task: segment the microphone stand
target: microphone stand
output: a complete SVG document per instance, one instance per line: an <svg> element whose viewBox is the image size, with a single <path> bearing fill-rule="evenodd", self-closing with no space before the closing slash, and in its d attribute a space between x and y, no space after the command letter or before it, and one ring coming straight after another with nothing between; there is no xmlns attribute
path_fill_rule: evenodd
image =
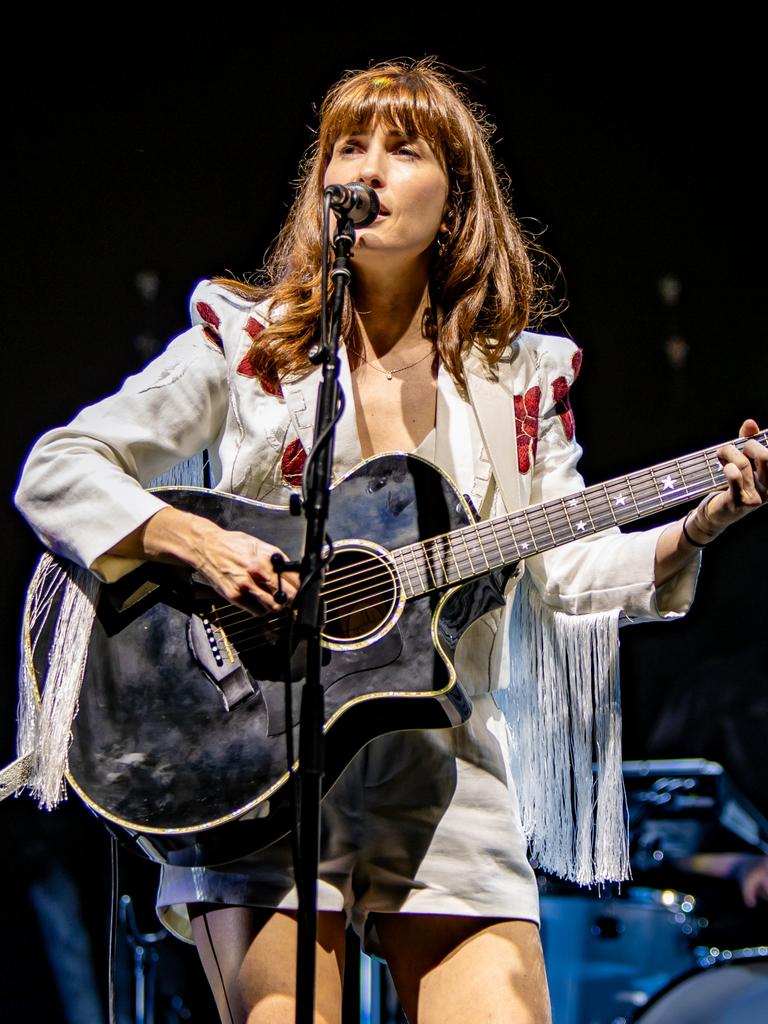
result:
<svg viewBox="0 0 768 1024"><path fill-rule="evenodd" d="M308 462L303 506L306 520L305 548L300 565L301 585L294 603L296 638L305 645L306 671L302 692L299 732L299 766L296 780L299 827L299 863L295 871L299 899L296 986L296 1024L312 1024L314 1017L317 916L317 887L320 841L320 806L324 768L324 692L321 681L322 654L321 633L325 615L321 591L328 556L323 557L331 485L336 421L343 396L340 389L338 348L342 309L351 277L350 262L355 236L351 220L337 214L339 222L333 244L335 253L331 274L333 288L329 336L309 354L311 361L322 366L322 381L319 387L313 446Z"/></svg>

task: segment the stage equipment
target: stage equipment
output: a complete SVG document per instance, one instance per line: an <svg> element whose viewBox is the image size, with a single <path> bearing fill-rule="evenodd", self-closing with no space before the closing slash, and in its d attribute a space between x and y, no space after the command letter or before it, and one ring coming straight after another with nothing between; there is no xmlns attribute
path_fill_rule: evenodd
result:
<svg viewBox="0 0 768 1024"><path fill-rule="evenodd" d="M590 891L543 876L539 878L541 893L542 938L555 1024L746 1024L763 1024L768 1006L768 947L717 949L707 939L708 922L695 895L669 888L627 883ZM703 759L624 761L623 768L627 798L631 866L636 876L661 882L667 869L679 870L684 859L706 851L707 836L715 833L736 851L768 854L768 819L735 787L721 764Z"/></svg>
<svg viewBox="0 0 768 1024"><path fill-rule="evenodd" d="M654 997L647 1006L630 1019L638 1024L764 1024L768 1013L768 945L737 950L717 951L716 955L703 958L696 968L677 978ZM620 1018L612 1024L626 1024Z"/></svg>
<svg viewBox="0 0 768 1024"><path fill-rule="evenodd" d="M665 859L681 859L701 852L705 834L716 827L733 837L738 849L744 844L754 853L768 854L768 820L748 799L729 778L721 764L703 759L623 761L629 821L632 869L644 871L662 864Z"/></svg>
<svg viewBox="0 0 768 1024"><path fill-rule="evenodd" d="M636 886L624 886L621 896L603 896L582 890L543 893L541 897L542 938L553 1012L553 1024L609 1024L628 1019L654 995L697 964L693 948L699 930L694 897L672 890L658 890Z"/></svg>

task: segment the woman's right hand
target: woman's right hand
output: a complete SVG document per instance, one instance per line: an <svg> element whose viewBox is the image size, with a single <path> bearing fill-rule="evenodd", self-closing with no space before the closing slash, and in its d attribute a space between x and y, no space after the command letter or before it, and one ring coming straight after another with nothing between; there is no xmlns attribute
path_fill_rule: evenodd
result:
<svg viewBox="0 0 768 1024"><path fill-rule="evenodd" d="M272 564L272 555L277 554L285 556L280 549L248 534L223 529L203 518L193 529L197 554L194 567L205 576L217 592L231 603L255 612L278 611L294 599L300 581L296 573L286 573L279 580ZM275 593L281 589L288 601L282 604L275 600Z"/></svg>
<svg viewBox="0 0 768 1024"><path fill-rule="evenodd" d="M280 549L248 534L224 529L207 519L168 506L155 514L144 524L113 547L109 554L187 565L204 575L214 589L231 603L257 614L267 611L279 611L285 606L274 599L279 588L278 578L271 561L273 554L284 554ZM279 582L289 604L294 599L299 585L298 574L285 573Z"/></svg>

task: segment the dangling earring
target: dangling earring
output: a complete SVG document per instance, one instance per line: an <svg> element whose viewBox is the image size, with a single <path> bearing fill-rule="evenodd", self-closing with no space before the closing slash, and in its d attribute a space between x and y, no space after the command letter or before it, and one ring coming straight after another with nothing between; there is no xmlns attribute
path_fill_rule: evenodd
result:
<svg viewBox="0 0 768 1024"><path fill-rule="evenodd" d="M449 231L438 232L437 239L437 245L438 259L443 259L447 251L451 237Z"/></svg>

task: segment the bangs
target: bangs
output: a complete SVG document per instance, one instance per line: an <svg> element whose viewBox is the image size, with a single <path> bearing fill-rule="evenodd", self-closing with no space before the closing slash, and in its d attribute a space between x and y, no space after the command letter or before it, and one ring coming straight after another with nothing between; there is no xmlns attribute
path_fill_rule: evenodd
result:
<svg viewBox="0 0 768 1024"><path fill-rule="evenodd" d="M374 70L368 73L358 74L350 81L342 82L327 99L321 113L321 131L320 144L323 151L329 154L334 143L341 135L362 130L377 121L407 136L421 136L438 156L444 157L456 120L449 110L451 96L441 95L434 82L427 81L424 76L413 72L390 73Z"/></svg>

